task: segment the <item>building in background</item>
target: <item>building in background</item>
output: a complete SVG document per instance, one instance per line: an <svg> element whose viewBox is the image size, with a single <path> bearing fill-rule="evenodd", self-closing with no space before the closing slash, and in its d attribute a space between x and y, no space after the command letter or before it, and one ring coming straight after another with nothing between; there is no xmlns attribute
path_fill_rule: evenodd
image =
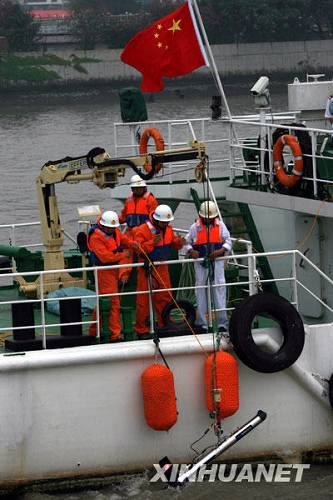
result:
<svg viewBox="0 0 333 500"><path fill-rule="evenodd" d="M65 9L37 9L33 8L35 9L30 10L30 14L33 18L36 23L39 23L40 27L40 33L43 35L66 35L71 33L71 23L72 11Z"/></svg>
<svg viewBox="0 0 333 500"><path fill-rule="evenodd" d="M69 7L69 0L19 0L19 2L25 9L26 10L43 9L47 10L48 9L68 9Z"/></svg>

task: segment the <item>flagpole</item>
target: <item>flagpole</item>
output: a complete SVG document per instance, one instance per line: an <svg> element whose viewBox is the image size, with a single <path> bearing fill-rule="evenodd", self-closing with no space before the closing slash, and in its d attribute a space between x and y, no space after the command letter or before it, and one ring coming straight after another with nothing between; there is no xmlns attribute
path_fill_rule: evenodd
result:
<svg viewBox="0 0 333 500"><path fill-rule="evenodd" d="M231 114L230 110L224 91L223 87L217 68L215 61L209 42L204 25L202 19L196 0L188 0L191 5L193 5L200 27L208 53L211 66L212 73L214 78L216 82L224 104L228 117L231 118Z"/></svg>
<svg viewBox="0 0 333 500"><path fill-rule="evenodd" d="M205 44L207 49L211 65L212 75L217 85L223 101L228 117L231 122L231 131L236 142L237 146L239 146L239 142L236 130L232 121L232 117L231 113L226 97L221 80L219 75L215 61L209 42L204 25L202 19L200 11L198 6L196 0L188 0L189 7L193 6L203 35ZM241 160L244 168L246 167L245 162L243 155L241 155Z"/></svg>

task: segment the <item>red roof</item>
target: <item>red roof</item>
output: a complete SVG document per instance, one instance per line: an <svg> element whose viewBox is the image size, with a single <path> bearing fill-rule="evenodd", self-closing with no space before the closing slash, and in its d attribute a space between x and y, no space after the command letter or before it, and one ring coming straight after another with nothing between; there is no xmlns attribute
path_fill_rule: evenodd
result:
<svg viewBox="0 0 333 500"><path fill-rule="evenodd" d="M72 11L66 10L61 10L52 9L48 10L32 10L30 11L30 15L37 20L59 19L64 19L68 18L72 16Z"/></svg>

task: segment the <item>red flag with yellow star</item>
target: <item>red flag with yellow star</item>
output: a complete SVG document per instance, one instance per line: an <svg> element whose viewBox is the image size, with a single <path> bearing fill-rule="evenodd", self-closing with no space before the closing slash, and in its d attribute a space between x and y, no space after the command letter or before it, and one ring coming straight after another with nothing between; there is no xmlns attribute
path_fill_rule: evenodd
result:
<svg viewBox="0 0 333 500"><path fill-rule="evenodd" d="M121 60L137 69L142 74L141 91L146 92L157 92L163 90L164 84L162 77L174 77L184 75L208 63L196 24L192 8L187 2L172 13L158 20L151 26L135 35L127 44L121 55Z"/></svg>

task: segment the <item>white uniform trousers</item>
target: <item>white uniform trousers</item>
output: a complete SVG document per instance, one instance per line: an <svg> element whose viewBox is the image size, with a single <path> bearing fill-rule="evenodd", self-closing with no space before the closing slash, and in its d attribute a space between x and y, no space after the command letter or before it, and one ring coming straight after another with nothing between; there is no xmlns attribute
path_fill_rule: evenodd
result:
<svg viewBox="0 0 333 500"><path fill-rule="evenodd" d="M197 325L208 328L207 308L207 289L201 288L200 289L196 288L195 291L197 302L198 314ZM212 309L224 309L226 306L226 286L219 286L217 287L213 287L212 300ZM194 266L196 278L196 287L201 286L208 285L208 269L203 267L200 263L195 262ZM224 260L215 261L214 266L214 279L212 282L213 285L222 285L225 283L224 266ZM228 328L228 320L226 311L220 311L216 313L217 327L221 327Z"/></svg>

